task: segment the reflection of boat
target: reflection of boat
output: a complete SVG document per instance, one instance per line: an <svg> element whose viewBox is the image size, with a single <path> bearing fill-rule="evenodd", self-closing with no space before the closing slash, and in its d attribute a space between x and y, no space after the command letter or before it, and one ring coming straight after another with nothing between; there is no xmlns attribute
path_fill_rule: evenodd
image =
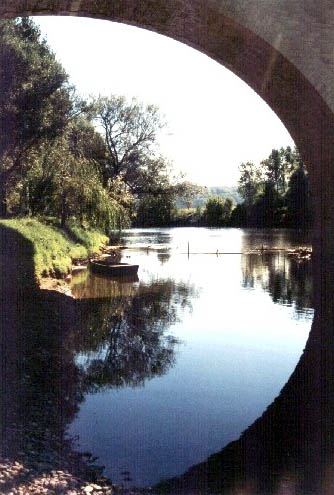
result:
<svg viewBox="0 0 334 495"><path fill-rule="evenodd" d="M80 272L74 275L71 282L71 286L72 294L75 299L118 299L121 305L126 300L133 297L137 293L139 279L137 274L117 276L113 277L108 274L93 272L89 269L84 272Z"/></svg>
<svg viewBox="0 0 334 495"><path fill-rule="evenodd" d="M90 260L90 266L91 270L95 272L111 276L120 277L124 277L135 276L137 273L139 265L124 263L117 262L106 259L101 259L97 260Z"/></svg>
<svg viewBox="0 0 334 495"><path fill-rule="evenodd" d="M117 286L124 285L124 284L138 282L139 280L137 273L132 273L134 274L122 274L122 276L115 276L115 281L117 284ZM105 275L103 272L99 273L98 272L94 272L94 276L95 280L98 279L105 280ZM110 277L114 276L110 274L109 277Z"/></svg>

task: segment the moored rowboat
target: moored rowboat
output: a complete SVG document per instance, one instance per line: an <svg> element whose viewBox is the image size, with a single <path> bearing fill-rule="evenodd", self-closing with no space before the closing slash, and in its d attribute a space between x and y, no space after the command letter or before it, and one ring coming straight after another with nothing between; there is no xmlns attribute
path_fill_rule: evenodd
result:
<svg viewBox="0 0 334 495"><path fill-rule="evenodd" d="M90 266L91 270L95 272L112 276L119 277L132 275L136 275L139 267L139 265L137 265L112 261L99 259L100 260L90 260Z"/></svg>

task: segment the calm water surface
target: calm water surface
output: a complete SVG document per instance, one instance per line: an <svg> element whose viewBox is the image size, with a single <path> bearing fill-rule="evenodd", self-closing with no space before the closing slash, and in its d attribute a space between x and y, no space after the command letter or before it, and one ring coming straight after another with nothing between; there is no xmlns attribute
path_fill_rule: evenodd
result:
<svg viewBox="0 0 334 495"><path fill-rule="evenodd" d="M168 229L133 229L125 232L121 241L129 247L122 251L122 261L139 263L138 278L121 282L86 273L79 273L73 280L72 289L75 297L90 305L90 318L82 323L83 332L75 353L75 361L83 376L85 394L74 420L68 428L68 435L77 437L77 449L90 452L99 458L97 463L105 465L105 474L116 482L123 482L125 486L154 484L161 479L179 475L192 465L201 461L234 439L261 414L278 394L296 365L305 345L313 318L311 266L309 262L298 262L282 252L260 254L241 254L259 247L291 248L311 244L306 235L294 231L188 228Z"/></svg>

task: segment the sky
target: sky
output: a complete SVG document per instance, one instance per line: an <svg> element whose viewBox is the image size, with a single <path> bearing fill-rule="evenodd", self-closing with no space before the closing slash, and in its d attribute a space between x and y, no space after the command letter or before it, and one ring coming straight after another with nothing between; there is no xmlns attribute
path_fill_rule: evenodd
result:
<svg viewBox="0 0 334 495"><path fill-rule="evenodd" d="M35 22L39 24L43 35L69 75L79 94L85 96L119 94L129 98L136 97L140 102L157 104L168 125L159 139L161 153L172 161L176 172L184 171L188 180L206 186L237 186L239 164L245 161L259 162L270 154L272 149L295 144L279 119L263 100L246 84L231 72L207 56L183 44L164 36L138 28L113 22L74 17L34 17Z"/></svg>

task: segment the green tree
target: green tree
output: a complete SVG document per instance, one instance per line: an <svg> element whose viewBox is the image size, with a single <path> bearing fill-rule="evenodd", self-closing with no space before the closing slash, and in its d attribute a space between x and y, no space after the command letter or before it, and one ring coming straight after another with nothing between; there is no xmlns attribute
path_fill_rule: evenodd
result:
<svg viewBox="0 0 334 495"><path fill-rule="evenodd" d="M232 212L234 205L233 200L230 198L226 198L225 202L224 200L223 215L223 222L226 226L230 221Z"/></svg>
<svg viewBox="0 0 334 495"><path fill-rule="evenodd" d="M26 196L26 202L32 215L40 214L56 216L60 221L62 227L66 227L68 220L72 218L77 220L82 224L99 227L108 233L128 224L128 216L123 206L103 187L102 180L98 166L95 160L89 156L87 157L80 143L84 143L82 131L87 138L88 130L80 118L79 120L70 123L61 137L49 142L35 154L34 161L24 183L23 191ZM94 142L94 133L90 134Z"/></svg>
<svg viewBox="0 0 334 495"><path fill-rule="evenodd" d="M233 225L239 225L257 227L273 227L306 225L310 223L310 211L311 205L307 174L300 155L296 148L285 147L278 150L273 149L269 157L262 161L258 167L250 162L241 164L240 168L239 191L244 200L243 205L239 206L234 210L231 221Z"/></svg>
<svg viewBox="0 0 334 495"><path fill-rule="evenodd" d="M172 218L172 214L174 206L174 202L173 197L167 194L159 194L155 195L147 195L139 200L136 216L136 224L143 226L167 226L171 224Z"/></svg>
<svg viewBox="0 0 334 495"><path fill-rule="evenodd" d="M124 97L112 95L108 98L101 97L91 103L91 113L93 121L99 130L103 131L106 152L104 160L100 160L100 168L103 178L103 184L110 192L116 180L123 182L126 191L135 198L138 210L136 214L136 222L142 225L168 225L171 221L174 204L177 198L181 198L187 203L191 202L193 198L202 188L184 180L182 176L177 176L173 173L172 166L164 157L159 154L157 139L158 134L165 125L156 106L152 105L144 105L133 99L129 102Z"/></svg>
<svg viewBox="0 0 334 495"><path fill-rule="evenodd" d="M234 227L247 226L247 210L244 202L240 204L237 204L235 208L232 210L231 214L230 225Z"/></svg>
<svg viewBox="0 0 334 495"><path fill-rule="evenodd" d="M177 194L176 200L179 206L183 206L187 208L191 208L194 202L194 200L203 195L207 194L207 187L198 185L185 180L186 181L179 182L178 185L179 191L175 193Z"/></svg>
<svg viewBox="0 0 334 495"><path fill-rule="evenodd" d="M271 153L268 158L261 163L262 167L265 169L265 173L267 177L266 182L271 184L275 188L277 193L279 193L282 176L282 163L280 154L278 150L273 149Z"/></svg>
<svg viewBox="0 0 334 495"><path fill-rule="evenodd" d="M159 169L159 173L164 172L166 167L161 158L157 153L157 135L164 125L157 107L153 105L143 105L133 98L130 103L122 96L111 95L110 97L100 97L92 103L92 112L95 124L104 134L106 149L106 161L102 169L105 187L113 179L120 177L129 188L133 194L140 194L151 191L154 186L152 176L150 182L146 186L149 165Z"/></svg>
<svg viewBox="0 0 334 495"><path fill-rule="evenodd" d="M252 162L243 163L239 166L240 176L238 183L238 191L242 198L243 198L246 205L252 205L255 201L259 194L263 183L263 174L261 168L257 166Z"/></svg>
<svg viewBox="0 0 334 495"><path fill-rule="evenodd" d="M303 228L310 227L312 222L312 213L311 196L308 178L303 162L301 160L297 169L292 174L289 183L288 191L286 196L287 208L287 222L290 227L301 227Z"/></svg>
<svg viewBox="0 0 334 495"><path fill-rule="evenodd" d="M209 226L215 226L217 227L229 224L231 216L233 204L232 200L228 198L224 200L219 196L215 196L208 199L205 206L204 215L206 222Z"/></svg>
<svg viewBox="0 0 334 495"><path fill-rule="evenodd" d="M296 156L296 150L294 153L288 145L287 149L282 147L281 150L273 149L269 157L261 162L261 166L266 177L266 181L272 182L275 188L277 193L283 195L286 193L289 178L295 166Z"/></svg>
<svg viewBox="0 0 334 495"><path fill-rule="evenodd" d="M276 189L274 182L270 181L266 181L264 187L264 191L259 198L251 210L251 218L250 225L257 227L281 227L281 215L282 199Z"/></svg>
<svg viewBox="0 0 334 495"><path fill-rule="evenodd" d="M0 186L0 216L5 216L7 212L7 204L6 191L17 183L26 164L27 155L45 140L53 139L60 135L68 121L73 114L74 104L72 97L72 90L68 84L68 76L60 65L44 40L41 40L39 30L30 18L23 18L18 20L0 20L0 27Z"/></svg>

